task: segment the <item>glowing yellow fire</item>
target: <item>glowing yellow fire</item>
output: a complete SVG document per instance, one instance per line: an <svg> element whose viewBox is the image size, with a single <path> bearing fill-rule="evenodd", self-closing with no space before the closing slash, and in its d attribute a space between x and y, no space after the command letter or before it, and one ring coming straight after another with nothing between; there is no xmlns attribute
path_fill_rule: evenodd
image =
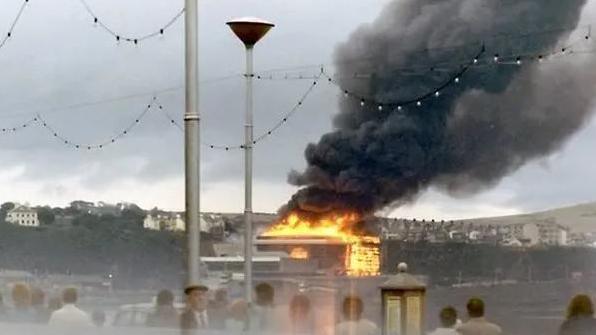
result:
<svg viewBox="0 0 596 335"><path fill-rule="evenodd" d="M347 244L345 259L345 265L346 273L351 276L374 276L380 273L379 247L380 241L378 237L368 236L355 232L353 228L360 219L358 215L353 213L345 214L335 214L325 217L313 222L302 218L297 213L292 213L284 219L261 235L265 237L290 238L322 238L330 240L339 240ZM302 248L297 248L292 251L290 257L300 259L305 259L309 258L308 251Z"/></svg>
<svg viewBox="0 0 596 335"><path fill-rule="evenodd" d="M299 247L293 248L290 254L290 258L295 259L301 259L301 260L310 258L309 257L309 252L305 248Z"/></svg>

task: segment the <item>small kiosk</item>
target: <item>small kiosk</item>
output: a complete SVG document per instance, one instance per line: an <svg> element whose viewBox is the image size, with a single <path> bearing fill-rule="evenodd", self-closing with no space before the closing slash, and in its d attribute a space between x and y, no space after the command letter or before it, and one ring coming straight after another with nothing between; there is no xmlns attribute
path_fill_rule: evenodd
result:
<svg viewBox="0 0 596 335"><path fill-rule="evenodd" d="M404 263L400 263L398 267L398 274L391 278L380 287L382 296L382 314L383 319L382 332L383 335L424 335L424 313L425 305L426 285L408 273L408 266Z"/></svg>

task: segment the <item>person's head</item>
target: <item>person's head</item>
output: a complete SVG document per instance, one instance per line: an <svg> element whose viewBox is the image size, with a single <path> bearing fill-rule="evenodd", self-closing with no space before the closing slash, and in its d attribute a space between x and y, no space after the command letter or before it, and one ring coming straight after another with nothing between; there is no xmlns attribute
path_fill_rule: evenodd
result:
<svg viewBox="0 0 596 335"><path fill-rule="evenodd" d="M342 311L344 318L348 320L357 321L361 319L363 311L363 304L362 300L358 297L354 296L349 296L344 299L342 306Z"/></svg>
<svg viewBox="0 0 596 335"><path fill-rule="evenodd" d="M231 303L229 307L228 308L228 312L231 318L237 321L245 321L247 317L248 313L248 305L245 300L239 299Z"/></svg>
<svg viewBox="0 0 596 335"><path fill-rule="evenodd" d="M173 306L174 298L174 296L172 292L168 290L162 290L157 294L156 303L159 306Z"/></svg>
<svg viewBox="0 0 596 335"><path fill-rule="evenodd" d="M255 287L256 303L257 305L262 306L272 305L274 301L274 298L275 294L274 289L270 284L266 283L260 283Z"/></svg>
<svg viewBox="0 0 596 335"><path fill-rule="evenodd" d="M580 317L592 317L594 314L594 309L593 304L589 296L585 295L578 295L573 298L569 304L567 311L567 317L568 319Z"/></svg>
<svg viewBox="0 0 596 335"><path fill-rule="evenodd" d="M68 288L63 291L62 298L62 300L64 304L76 304L78 299L78 294L76 289L72 288Z"/></svg>
<svg viewBox="0 0 596 335"><path fill-rule="evenodd" d="M103 327L106 321L106 316L105 312L101 311L94 311L92 314L91 318L94 325L99 328Z"/></svg>
<svg viewBox="0 0 596 335"><path fill-rule="evenodd" d="M228 300L228 293L226 289L224 288L220 288L215 291L214 298L215 302L217 302L226 303Z"/></svg>
<svg viewBox="0 0 596 335"><path fill-rule="evenodd" d="M63 304L62 301L62 299L58 297L52 297L54 298L50 298L48 302L48 310L52 312L61 309Z"/></svg>
<svg viewBox="0 0 596 335"><path fill-rule="evenodd" d="M208 298L207 296L208 290L207 286L198 285L194 286L190 286L185 289L185 293L187 300L187 305L190 309L201 312L207 308L208 304Z"/></svg>
<svg viewBox="0 0 596 335"><path fill-rule="evenodd" d="M480 318L484 316L485 312L485 305L483 300L479 298L472 298L468 301L467 306L467 308L468 314L470 318Z"/></svg>
<svg viewBox="0 0 596 335"><path fill-rule="evenodd" d="M442 327L447 328L452 328L456 325L457 321L457 312L455 308L451 306L449 306L442 309L439 315Z"/></svg>
<svg viewBox="0 0 596 335"><path fill-rule="evenodd" d="M31 306L36 307L40 307L44 306L45 302L45 294L41 289L37 288L33 288L31 291Z"/></svg>
<svg viewBox="0 0 596 335"><path fill-rule="evenodd" d="M310 300L307 296L299 294L295 296L291 299L290 306L289 305L290 318L295 321L298 320L302 320L306 318L310 312L311 305Z"/></svg>
<svg viewBox="0 0 596 335"><path fill-rule="evenodd" d="M19 283L14 286L12 290L12 297L15 308L20 309L27 308L30 306L31 298L31 294L29 289L27 285Z"/></svg>

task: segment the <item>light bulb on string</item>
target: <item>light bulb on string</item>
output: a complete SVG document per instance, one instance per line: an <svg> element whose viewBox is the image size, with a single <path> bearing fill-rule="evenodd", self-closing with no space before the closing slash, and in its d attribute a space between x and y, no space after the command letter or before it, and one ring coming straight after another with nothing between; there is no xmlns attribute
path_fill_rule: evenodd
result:
<svg viewBox="0 0 596 335"><path fill-rule="evenodd" d="M459 77L456 77L454 80L455 83L459 83L460 81Z"/></svg>
<svg viewBox="0 0 596 335"><path fill-rule="evenodd" d="M349 95L348 91L346 89L344 92L344 97L346 97L346 99Z"/></svg>
<svg viewBox="0 0 596 335"><path fill-rule="evenodd" d="M397 107L397 110L400 111L402 110L402 106L401 105Z"/></svg>
<svg viewBox="0 0 596 335"><path fill-rule="evenodd" d="M499 55L497 54L495 54L494 59L493 57L494 62L498 62L499 60Z"/></svg>
<svg viewBox="0 0 596 335"><path fill-rule="evenodd" d="M439 97L440 96L440 92L438 91L435 92L435 97Z"/></svg>
<svg viewBox="0 0 596 335"><path fill-rule="evenodd" d="M538 61L541 62L543 62L544 59L542 55L539 55L538 57Z"/></svg>
<svg viewBox="0 0 596 335"><path fill-rule="evenodd" d="M422 102L421 101L417 101L416 105L420 107L421 105L422 107Z"/></svg>
<svg viewBox="0 0 596 335"><path fill-rule="evenodd" d="M516 60L516 64L519 65L523 64L522 63L521 59L519 56Z"/></svg>
<svg viewBox="0 0 596 335"><path fill-rule="evenodd" d="M365 105L365 100L361 100L360 104L363 108Z"/></svg>
<svg viewBox="0 0 596 335"><path fill-rule="evenodd" d="M379 105L378 108L379 111L383 111L383 106L381 105Z"/></svg>
<svg viewBox="0 0 596 335"><path fill-rule="evenodd" d="M476 64L477 64L479 60L477 59L479 58L474 58L473 63Z"/></svg>

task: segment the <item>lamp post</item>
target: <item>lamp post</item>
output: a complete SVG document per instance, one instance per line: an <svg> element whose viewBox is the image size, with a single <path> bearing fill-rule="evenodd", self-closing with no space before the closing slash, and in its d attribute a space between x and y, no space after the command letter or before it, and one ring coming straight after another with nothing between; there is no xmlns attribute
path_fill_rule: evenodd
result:
<svg viewBox="0 0 596 335"><path fill-rule="evenodd" d="M244 216L245 226L244 249L245 276L244 280L245 286L245 298L250 307L252 300L252 230L252 166L253 128L253 49L255 45L275 24L258 18L239 18L227 22L227 24L238 38L244 43L246 50L246 100L245 123L245 141L244 145L245 157L245 207Z"/></svg>
<svg viewBox="0 0 596 335"><path fill-rule="evenodd" d="M188 274L187 285L189 286L198 284L200 273L199 269L200 261L200 137L199 91L198 38L198 0L185 0L185 113L184 117L185 131L185 215L187 242L187 270Z"/></svg>

